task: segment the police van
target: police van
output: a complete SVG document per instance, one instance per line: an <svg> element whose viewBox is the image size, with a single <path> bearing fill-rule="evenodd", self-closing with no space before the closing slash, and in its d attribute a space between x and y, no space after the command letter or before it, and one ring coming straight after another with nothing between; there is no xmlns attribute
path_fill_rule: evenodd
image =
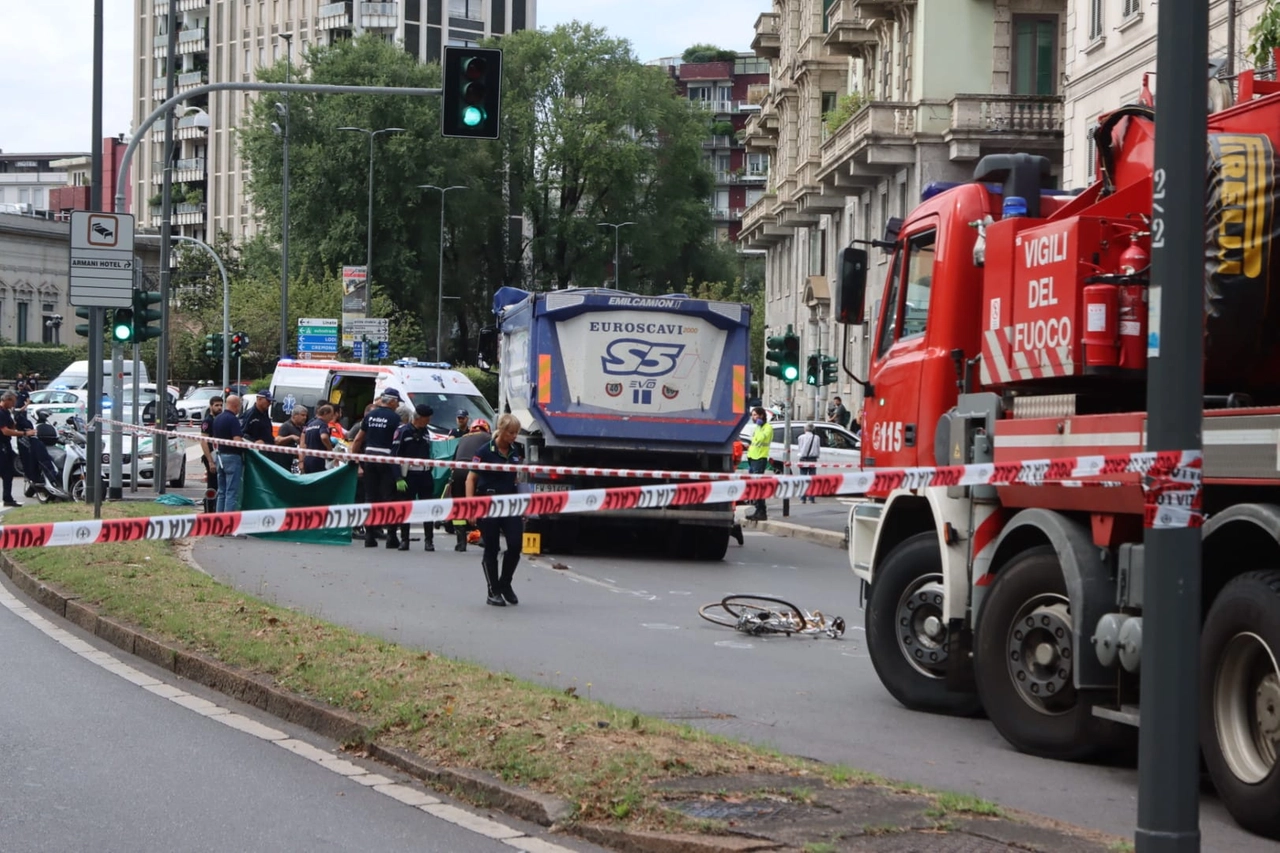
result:
<svg viewBox="0 0 1280 853"><path fill-rule="evenodd" d="M403 400L412 405L427 403L434 411L432 430L442 435L453 427L457 413L465 410L472 420L482 417L493 424L495 416L493 410L470 379L446 363L421 362L406 357L388 365L370 365L344 362L284 359L278 362L272 377L270 391L272 396L271 417L276 426L288 419L295 405L305 405L312 416L319 404L326 402L342 405L341 425L346 429L359 422L367 406L388 387L397 390Z"/></svg>

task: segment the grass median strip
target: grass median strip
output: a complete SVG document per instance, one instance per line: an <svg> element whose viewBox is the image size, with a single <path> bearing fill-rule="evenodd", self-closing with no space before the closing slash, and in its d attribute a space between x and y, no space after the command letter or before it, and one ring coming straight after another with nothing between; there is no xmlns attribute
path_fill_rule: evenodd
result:
<svg viewBox="0 0 1280 853"><path fill-rule="evenodd" d="M532 683L425 650L407 648L268 603L220 583L186 564L167 541L18 550L12 557L30 573L96 606L104 616L130 623L155 637L274 679L281 687L353 713L368 724L370 740L409 750L438 765L486 770L505 780L566 799L576 806L575 821L624 823L637 828L715 831L722 824L687 818L662 806L667 796L652 783L686 777L767 774L797 777L795 791L804 791L806 777L834 787L873 786L904 792L917 789L847 768L802 760L711 735L694 728L640 715L562 690ZM64 505L22 508L4 516L9 523L29 523L88 518L89 508ZM939 812L998 813L994 806L953 794L934 803ZM148 502L103 506L103 516L176 514L183 512Z"/></svg>

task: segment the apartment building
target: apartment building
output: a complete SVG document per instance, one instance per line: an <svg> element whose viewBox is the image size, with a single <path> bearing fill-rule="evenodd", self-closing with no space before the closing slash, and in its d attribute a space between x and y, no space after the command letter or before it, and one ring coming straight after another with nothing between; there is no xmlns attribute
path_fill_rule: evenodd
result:
<svg viewBox="0 0 1280 853"><path fill-rule="evenodd" d="M649 64L666 67L681 97L686 97L706 112L710 130L703 144L706 163L715 176L715 186L708 200L718 240L722 242L738 240L743 211L762 196L769 172L769 154L760 151L746 152L741 137L748 116L759 111L759 103L768 92L769 72L768 61L746 51L730 61L685 62L679 57L661 59Z"/></svg>
<svg viewBox="0 0 1280 853"><path fill-rule="evenodd" d="M1063 171L1064 187L1081 188L1091 183L1095 160L1089 133L1100 115L1138 100L1145 72L1155 72L1158 6L1153 0L1087 0L1071 4L1067 16L1068 38L1076 47L1067 54L1065 65L1064 110L1065 129ZM1209 56L1222 78L1231 81L1238 72L1253 66L1246 57L1248 31L1266 6L1266 0L1209 0L1210 35ZM1149 89L1158 94L1158 79L1153 73L1148 80Z"/></svg>
<svg viewBox="0 0 1280 853"><path fill-rule="evenodd" d="M802 354L832 354L863 379L871 357L870 336L890 258L883 251L871 251L867 316L861 326L845 327L832 322L831 294L839 251L854 241L880 237L888 217L905 217L923 195L948 182L969 180L979 159L987 154L1022 150L1051 158L1056 176L1062 166L1062 71L1066 51L1067 0L987 0L959 3L954 0L774 0L772 10L759 16L751 49L770 60L769 92L745 125L746 151L771 154L772 172L765 193L744 212L740 242L744 248L766 251L766 322L772 335L791 324L802 336ZM799 415L823 414L821 402L838 393L852 410L860 405L861 388L842 372L838 385L821 389L796 388ZM762 389L765 401L783 399L786 388L768 376Z"/></svg>
<svg viewBox="0 0 1280 853"><path fill-rule="evenodd" d="M207 82L253 81L258 70L288 56L296 64L310 45L325 45L365 32L378 33L425 62L438 61L444 45L469 45L493 34L503 34L535 26L536 0L392 0L385 2L298 0L136 0L134 98L135 127L164 100L170 58L177 71L177 92L188 91ZM221 92L189 99L174 126L173 223L177 233L207 240L220 231L239 241L256 233L256 215L246 191L246 167L238 155L234 128L248 116L254 93ZM164 137L163 123L155 124L134 159L134 189L139 224L159 227ZM168 57L168 3L175 2L178 25L176 56Z"/></svg>
<svg viewBox="0 0 1280 853"><path fill-rule="evenodd" d="M0 204L5 212L43 215L49 208L49 193L68 185L68 173L64 167L58 164L67 159L89 155L80 153L0 153Z"/></svg>

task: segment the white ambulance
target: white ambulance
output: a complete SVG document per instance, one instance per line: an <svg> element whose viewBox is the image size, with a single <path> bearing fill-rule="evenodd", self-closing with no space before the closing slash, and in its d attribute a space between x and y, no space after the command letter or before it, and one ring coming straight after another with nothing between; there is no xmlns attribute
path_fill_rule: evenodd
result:
<svg viewBox="0 0 1280 853"><path fill-rule="evenodd" d="M371 365L341 362L286 359L279 361L273 374L270 390L272 396L271 417L277 426L288 418L295 405L305 405L312 416L318 405L324 402L342 404L341 426L348 428L359 422L368 404L389 388L397 390L403 400L412 405L426 403L433 408L432 430L443 435L455 426L455 419L459 411L466 411L471 419L484 418L492 425L495 419L494 411L471 380L445 363L429 363L408 358L398 360L391 365Z"/></svg>

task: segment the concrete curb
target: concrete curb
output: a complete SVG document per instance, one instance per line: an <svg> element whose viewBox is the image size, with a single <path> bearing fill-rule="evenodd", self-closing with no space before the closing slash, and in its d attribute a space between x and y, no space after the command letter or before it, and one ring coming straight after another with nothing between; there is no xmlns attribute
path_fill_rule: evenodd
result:
<svg viewBox="0 0 1280 853"><path fill-rule="evenodd" d="M346 745L362 745L369 756L433 786L458 792L470 799L516 817L550 827L567 819L575 812L574 804L557 797L505 784L495 776L474 769L437 767L404 750L382 746L372 741L370 724L344 711L279 688L271 680L239 670L210 657L158 640L127 624L101 615L95 607L31 575L6 554L0 554L0 569L21 590L46 609L128 653L186 679L218 691L280 719L303 727ZM652 853L665 853L658 848L643 848Z"/></svg>
<svg viewBox="0 0 1280 853"><path fill-rule="evenodd" d="M770 520L762 521L749 521L745 523L758 530L772 535L784 537L797 538L825 546L844 550L847 546L847 540L844 533L815 528L789 522Z"/></svg>

